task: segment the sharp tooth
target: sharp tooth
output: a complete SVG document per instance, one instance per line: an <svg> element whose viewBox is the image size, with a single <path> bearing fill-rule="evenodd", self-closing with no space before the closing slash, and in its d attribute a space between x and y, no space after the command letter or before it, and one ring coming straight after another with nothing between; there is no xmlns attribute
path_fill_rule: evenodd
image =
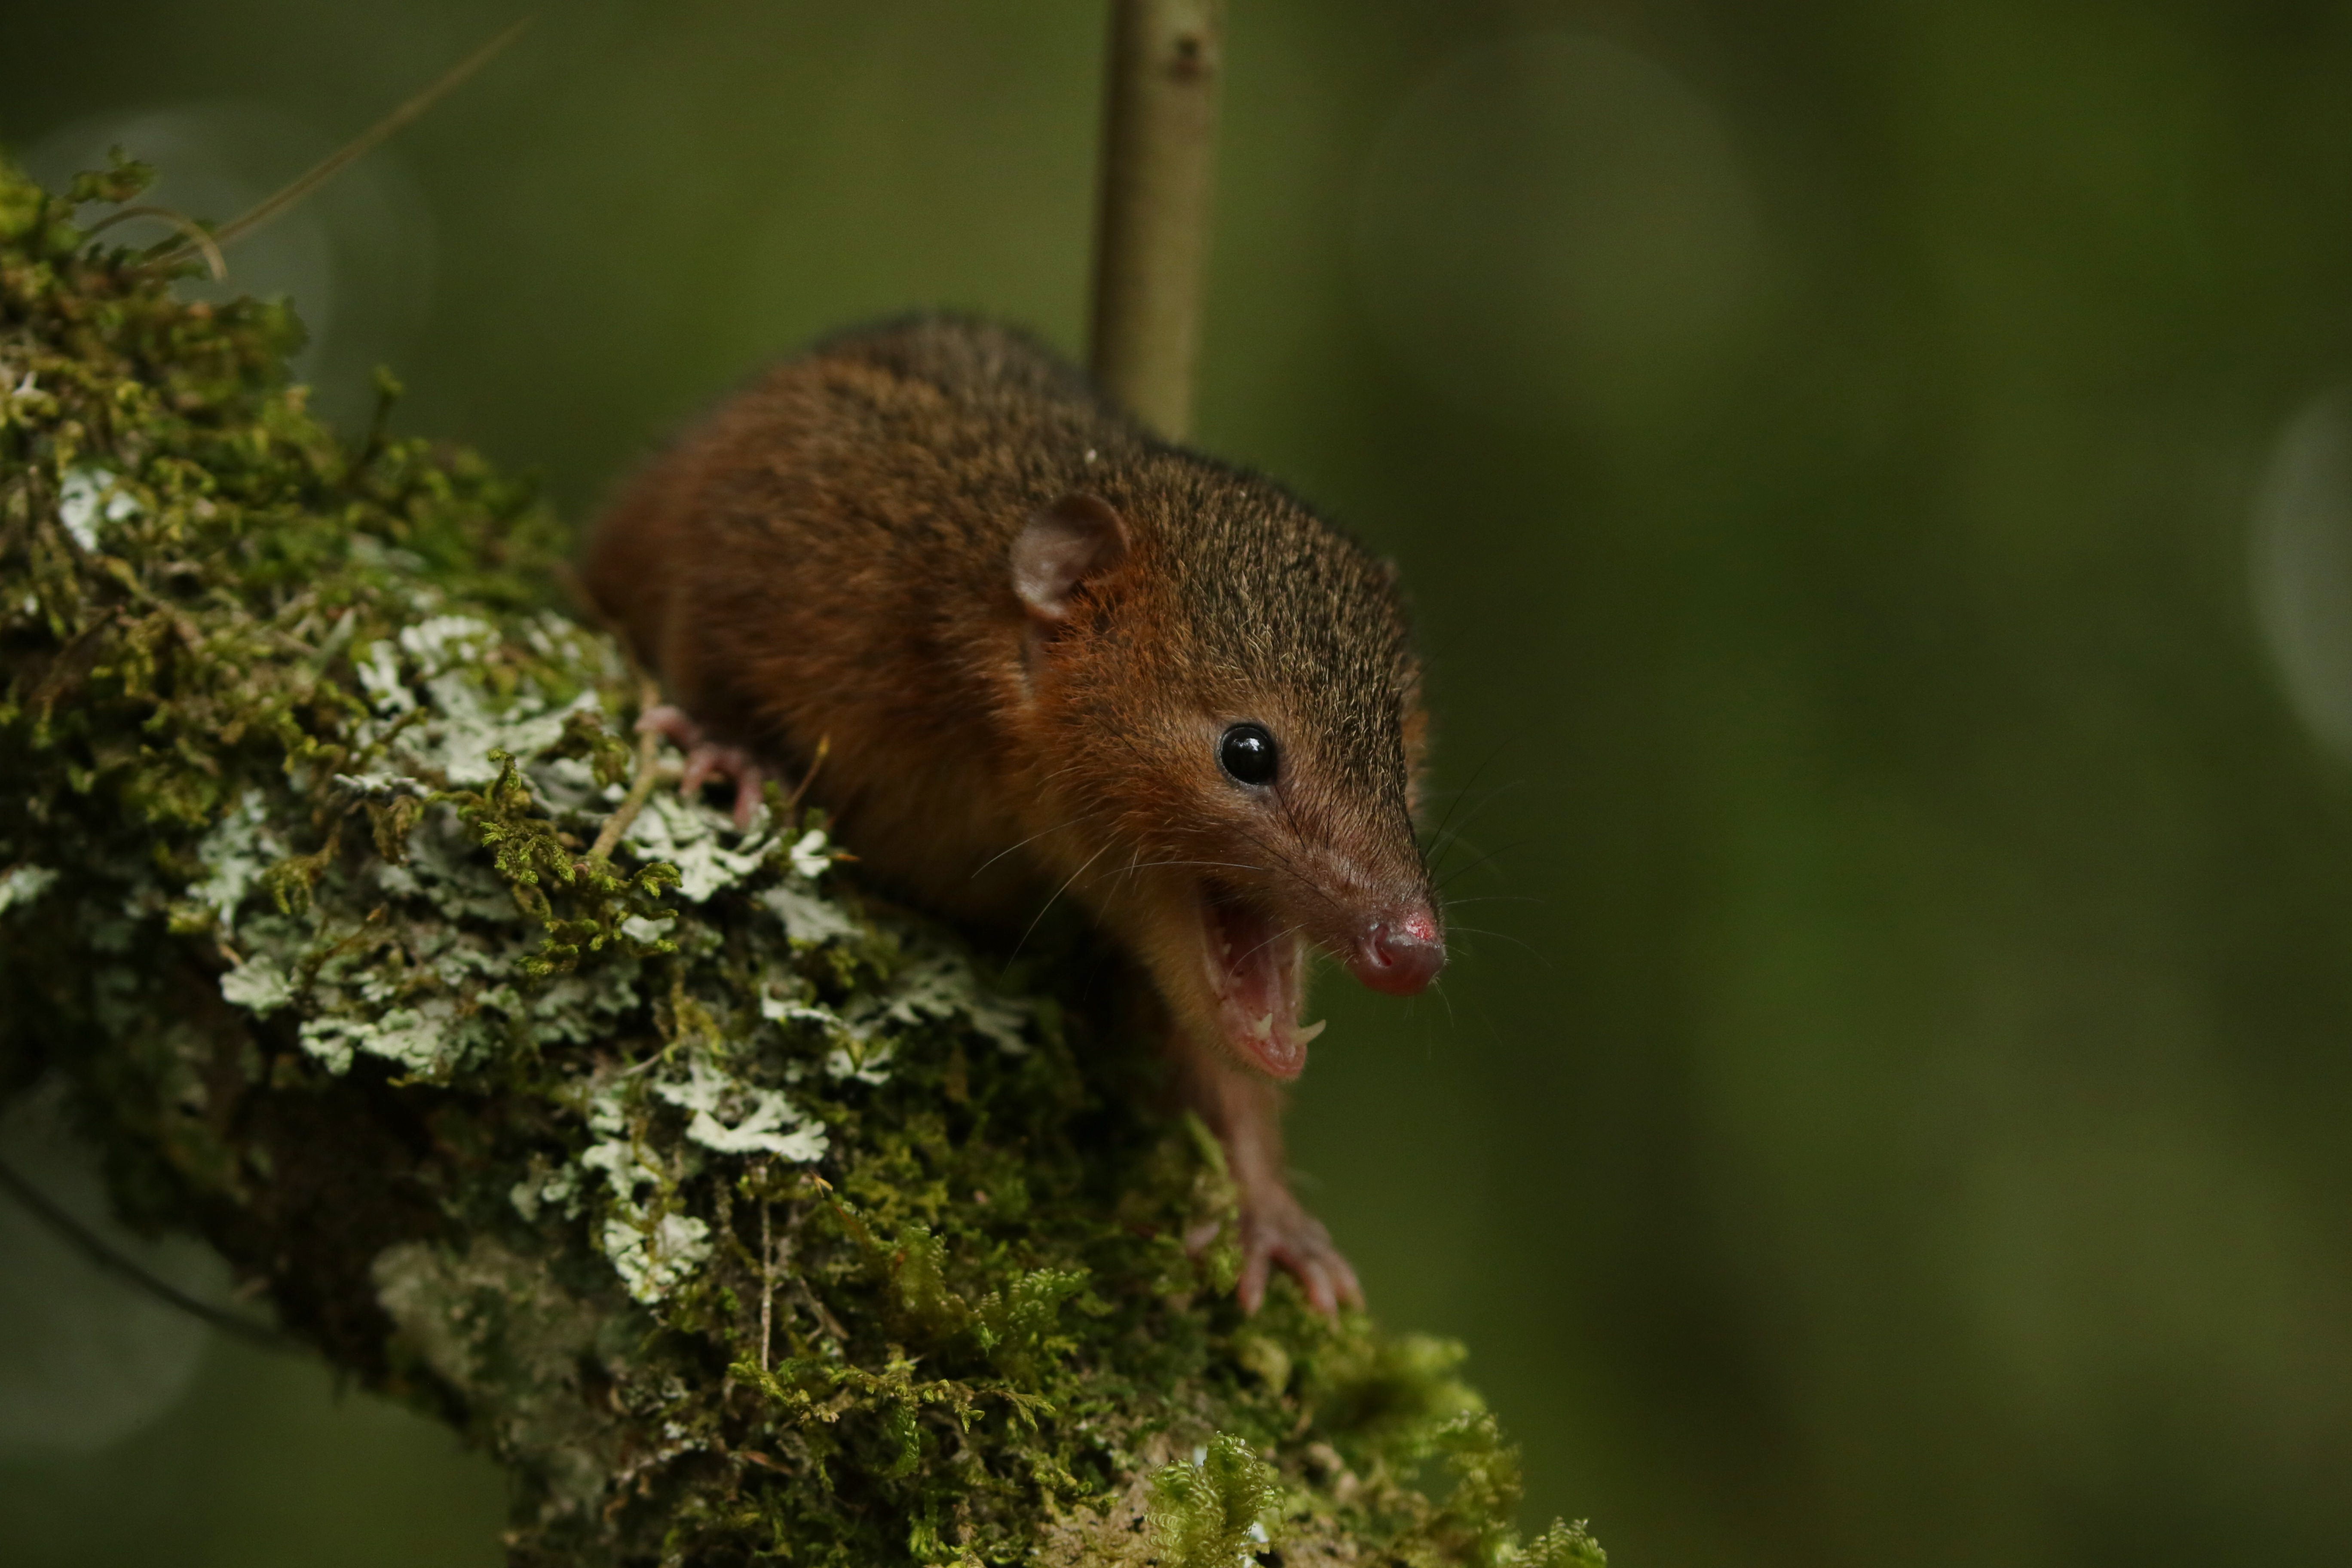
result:
<svg viewBox="0 0 2352 1568"><path fill-rule="evenodd" d="M1303 1047L1314 1040L1328 1027L1328 1019L1297 1028L1290 1036L1291 1043L1295 1046Z"/></svg>
<svg viewBox="0 0 2352 1568"><path fill-rule="evenodd" d="M1253 1026L1253 1033L1261 1042L1269 1042L1272 1037L1274 1016L1273 1012L1269 1011L1261 1016Z"/></svg>

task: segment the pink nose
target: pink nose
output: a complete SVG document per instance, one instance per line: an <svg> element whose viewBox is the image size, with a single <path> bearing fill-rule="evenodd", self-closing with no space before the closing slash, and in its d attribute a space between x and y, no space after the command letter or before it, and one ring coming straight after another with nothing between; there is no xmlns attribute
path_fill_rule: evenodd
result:
<svg viewBox="0 0 2352 1568"><path fill-rule="evenodd" d="M1376 921L1362 939L1349 966L1360 982L1370 988L1396 995L1412 995L1423 991L1445 964L1445 946L1433 918L1426 911L1417 910L1399 920Z"/></svg>

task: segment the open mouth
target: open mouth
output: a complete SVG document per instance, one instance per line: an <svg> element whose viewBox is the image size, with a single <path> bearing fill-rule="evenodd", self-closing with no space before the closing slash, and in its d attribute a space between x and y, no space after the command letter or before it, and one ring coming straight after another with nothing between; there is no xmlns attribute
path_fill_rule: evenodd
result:
<svg viewBox="0 0 2352 1568"><path fill-rule="evenodd" d="M1297 1021L1303 1000L1303 952L1298 934L1254 906L1204 886L1202 900L1205 942L1203 959L1227 1045L1236 1055L1281 1080L1296 1078L1305 1067L1307 1045L1325 1028L1322 1022L1302 1027Z"/></svg>

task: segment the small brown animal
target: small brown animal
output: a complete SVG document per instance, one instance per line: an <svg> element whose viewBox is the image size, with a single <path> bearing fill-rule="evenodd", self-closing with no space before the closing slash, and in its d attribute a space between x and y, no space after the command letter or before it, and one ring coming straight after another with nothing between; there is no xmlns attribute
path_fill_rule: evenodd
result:
<svg viewBox="0 0 2352 1568"><path fill-rule="evenodd" d="M582 574L590 595L663 680L675 705L647 717L689 750L686 788L730 773L748 824L766 768L801 771L866 871L941 914L1018 930L1065 892L1142 963L1165 1004L1183 1092L1223 1142L1242 1199L1243 1303L1255 1311L1274 1262L1288 1268L1320 1310L1362 1299L1354 1272L1286 1184L1276 1084L1297 1077L1321 1024L1300 1026L1307 947L1327 950L1376 990L1418 994L1444 963L1443 931L1412 819L1425 730L1416 664L1391 570L1273 483L1155 439L1047 351L1017 332L966 320L927 316L840 336L765 374L639 475L595 531Z"/></svg>

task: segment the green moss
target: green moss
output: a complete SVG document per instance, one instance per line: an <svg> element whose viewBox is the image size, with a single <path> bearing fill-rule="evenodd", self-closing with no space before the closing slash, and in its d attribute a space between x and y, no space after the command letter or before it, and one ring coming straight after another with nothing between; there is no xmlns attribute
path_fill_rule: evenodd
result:
<svg viewBox="0 0 2352 1568"><path fill-rule="evenodd" d="M605 858L590 848L631 801L636 687L613 647L555 608L560 530L532 495L464 452L373 432L349 446L310 418L281 368L300 328L282 304L188 305L142 258L89 245L73 221L79 202L127 199L144 176L126 164L55 197L0 171L0 1091L62 1074L107 1153L127 1214L207 1234L323 1354L457 1423L518 1477L517 1562L1232 1562L1237 1554L1535 1565L1601 1561L1578 1531L1515 1545L1516 1463L1443 1345L1317 1318L1285 1284L1254 1321L1232 1305L1230 1245L1191 1257L1178 1238L1232 1210L1221 1167L1197 1127L1149 1113L1150 1053L1106 1026L1081 959L1032 963L1024 994L1000 993L951 933L862 899L836 866L821 818L772 810L751 832L657 787Z"/></svg>
<svg viewBox="0 0 2352 1568"><path fill-rule="evenodd" d="M1275 1471L1241 1438L1220 1433L1192 1462L1170 1464L1152 1477L1153 1519L1159 1546L1171 1568L1229 1568L1254 1545L1269 1542L1266 1521L1276 1514L1282 1489Z"/></svg>

